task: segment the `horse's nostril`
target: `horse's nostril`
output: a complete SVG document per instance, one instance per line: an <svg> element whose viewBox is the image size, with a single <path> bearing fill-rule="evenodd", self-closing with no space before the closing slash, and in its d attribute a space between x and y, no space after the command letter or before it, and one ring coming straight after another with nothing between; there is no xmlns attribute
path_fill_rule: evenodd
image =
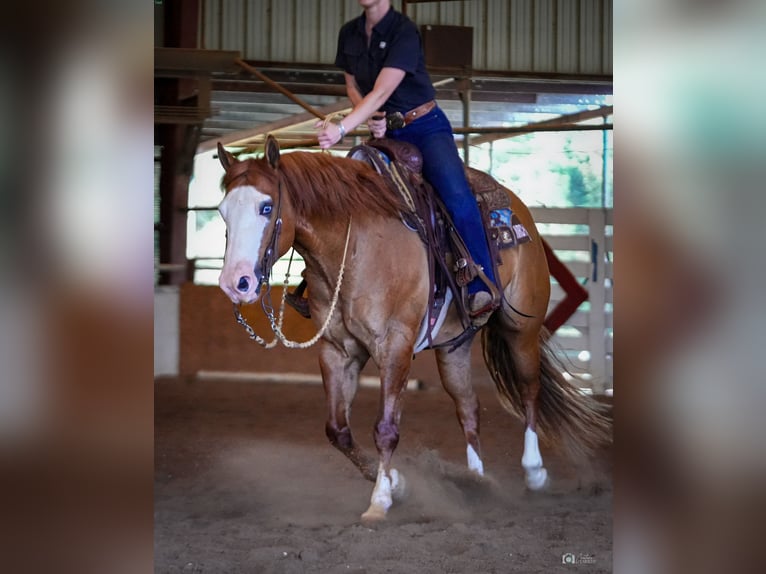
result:
<svg viewBox="0 0 766 574"><path fill-rule="evenodd" d="M248 277L242 276L239 280L238 284L237 285L237 289L241 292L247 292L249 288L249 282L247 278Z"/></svg>

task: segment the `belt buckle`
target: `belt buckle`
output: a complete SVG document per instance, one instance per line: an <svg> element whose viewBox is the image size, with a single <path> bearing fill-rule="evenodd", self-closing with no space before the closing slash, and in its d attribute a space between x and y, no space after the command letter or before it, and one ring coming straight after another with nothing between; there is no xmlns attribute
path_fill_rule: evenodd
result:
<svg viewBox="0 0 766 574"><path fill-rule="evenodd" d="M405 125L405 119L403 113L396 111L398 112L393 112L386 115L386 122L388 130L395 130L403 128Z"/></svg>

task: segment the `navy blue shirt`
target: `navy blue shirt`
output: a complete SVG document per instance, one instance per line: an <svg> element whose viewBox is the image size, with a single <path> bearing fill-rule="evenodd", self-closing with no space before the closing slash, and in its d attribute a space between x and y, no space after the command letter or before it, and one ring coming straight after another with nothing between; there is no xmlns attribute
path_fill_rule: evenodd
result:
<svg viewBox="0 0 766 574"><path fill-rule="evenodd" d="M343 25L339 33L338 47L335 64L346 72L354 76L363 97L373 89L377 77L384 66L404 70L405 76L383 107L384 112L406 112L433 99L436 95L429 76L426 70L420 35L416 25L406 16L391 8L381 21L373 27L370 42L368 47L365 29L366 17L365 13Z"/></svg>

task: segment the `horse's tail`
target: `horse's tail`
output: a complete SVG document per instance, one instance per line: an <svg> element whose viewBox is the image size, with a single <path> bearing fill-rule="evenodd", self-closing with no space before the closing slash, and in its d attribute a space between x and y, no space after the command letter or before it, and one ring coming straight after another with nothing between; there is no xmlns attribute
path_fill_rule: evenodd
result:
<svg viewBox="0 0 766 574"><path fill-rule="evenodd" d="M578 459L588 455L611 441L611 423L606 407L591 397L582 393L562 376L567 370L550 349L548 331L543 329L540 334L540 388L537 401L536 432L544 442L558 446L569 456ZM494 314L482 332L482 340L484 359L497 388L499 400L506 410L524 420L523 383L518 375L518 366L509 346L499 314Z"/></svg>

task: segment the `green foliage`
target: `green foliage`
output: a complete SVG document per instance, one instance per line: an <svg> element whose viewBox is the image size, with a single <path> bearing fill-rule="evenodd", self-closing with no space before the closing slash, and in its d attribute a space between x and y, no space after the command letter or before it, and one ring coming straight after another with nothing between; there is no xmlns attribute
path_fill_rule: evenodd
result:
<svg viewBox="0 0 766 574"><path fill-rule="evenodd" d="M598 168L594 169L592 159L594 154L578 152L573 147L571 134L567 134L563 149L563 158L560 162L552 163L551 170L567 179L564 188L568 204L574 207L598 207L601 203L601 175Z"/></svg>
<svg viewBox="0 0 766 574"><path fill-rule="evenodd" d="M530 206L567 207L600 207L604 201L602 196L604 137L601 131L585 132L552 132L536 133L500 140L471 149L470 159L473 167L487 171L514 191ZM607 138L607 161L606 204L611 207L612 174L611 165L611 138Z"/></svg>

